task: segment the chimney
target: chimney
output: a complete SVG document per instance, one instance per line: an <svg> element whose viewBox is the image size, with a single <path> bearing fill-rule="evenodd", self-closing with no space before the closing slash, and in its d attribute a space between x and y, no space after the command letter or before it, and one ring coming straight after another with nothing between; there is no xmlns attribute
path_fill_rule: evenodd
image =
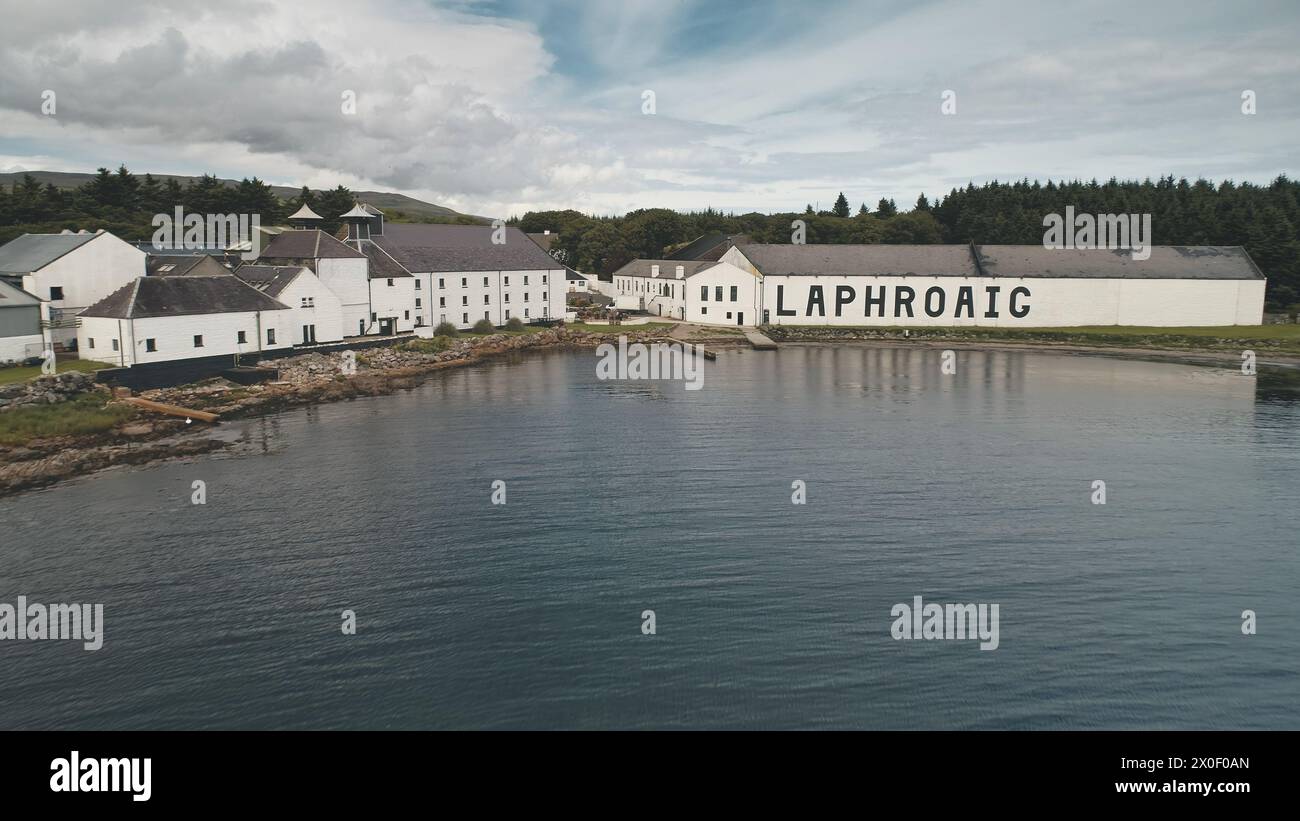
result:
<svg viewBox="0 0 1300 821"><path fill-rule="evenodd" d="M675 271L675 275L678 280L684 278L684 265L677 265Z"/></svg>
<svg viewBox="0 0 1300 821"><path fill-rule="evenodd" d="M657 264L651 264L651 277L657 277L660 272L660 266Z"/></svg>

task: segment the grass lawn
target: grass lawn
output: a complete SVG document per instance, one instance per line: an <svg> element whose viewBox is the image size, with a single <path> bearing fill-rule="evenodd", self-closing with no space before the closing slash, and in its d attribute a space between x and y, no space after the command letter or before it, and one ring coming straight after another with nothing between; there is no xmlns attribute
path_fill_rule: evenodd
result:
<svg viewBox="0 0 1300 821"><path fill-rule="evenodd" d="M21 445L35 439L67 435L84 435L106 431L136 414L136 409L128 405L106 405L108 395L95 392L80 395L75 399L55 404L24 407L0 413L0 445Z"/></svg>
<svg viewBox="0 0 1300 821"><path fill-rule="evenodd" d="M0 368L0 385L24 381L40 376L42 371L39 365L31 367L22 367ZM89 360L74 359L57 361L57 372L74 371L91 372L112 367L108 364Z"/></svg>

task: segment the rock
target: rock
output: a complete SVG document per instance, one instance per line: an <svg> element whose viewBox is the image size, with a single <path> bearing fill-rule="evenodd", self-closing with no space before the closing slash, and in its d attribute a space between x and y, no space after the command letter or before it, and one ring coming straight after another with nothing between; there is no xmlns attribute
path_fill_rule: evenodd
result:
<svg viewBox="0 0 1300 821"><path fill-rule="evenodd" d="M151 434L154 430L153 425L146 423L139 423L127 425L121 428L121 434L125 436L137 437Z"/></svg>

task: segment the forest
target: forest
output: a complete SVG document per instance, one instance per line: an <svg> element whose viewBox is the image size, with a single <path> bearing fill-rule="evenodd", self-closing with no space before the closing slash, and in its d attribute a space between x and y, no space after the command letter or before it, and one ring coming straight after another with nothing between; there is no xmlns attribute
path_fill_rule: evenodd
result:
<svg viewBox="0 0 1300 821"><path fill-rule="evenodd" d="M1164 178L1154 181L992 182L955 189L933 203L922 193L909 210L900 210L892 199L880 199L873 210L863 202L854 213L842 192L831 210L817 212L809 205L803 212L727 214L711 209L687 213L655 208L635 210L621 217L589 216L573 210L530 212L510 222L529 232L551 231L558 234L551 252L576 270L606 275L634 258L659 258L705 233L746 234L752 242L790 243L792 220L804 220L808 243L928 243L1041 244L1044 236L1043 218L1073 205L1078 214L1151 214L1154 245L1243 245L1269 279L1267 297L1271 309L1293 310L1300 301L1300 183L1281 175L1267 185Z"/></svg>
<svg viewBox="0 0 1300 821"><path fill-rule="evenodd" d="M621 216L591 216L575 210L529 212L508 222L532 234L549 230L558 235L550 250L560 261L580 271L606 276L634 258L659 258L706 233L746 234L752 242L790 243L793 220L804 220L808 243L928 243L1041 244L1044 217L1073 206L1078 214L1151 214L1155 245L1243 245L1269 280L1266 299L1272 310L1294 310L1300 301L1300 184L1282 175L1266 185L1163 177L1155 181L997 181L955 189L933 202L921 193L909 210L900 210L893 199L880 199L873 209L863 202L855 212L842 192L830 210L780 213L724 213L714 209L683 213L663 208L638 209ZM92 180L74 189L61 189L26 176L0 192L0 244L21 234L102 228L130 241L150 239L154 214L171 214L178 204L187 211L208 214L259 213L262 225L277 225L304 203L326 218L322 227L332 232L338 228L337 216L353 207L353 193L343 186L320 192L303 187L297 196L282 200L261 179L245 179L231 186L208 174L185 185L134 174L122 166L115 172L102 168ZM411 219L389 212L390 221L429 221L428 216Z"/></svg>

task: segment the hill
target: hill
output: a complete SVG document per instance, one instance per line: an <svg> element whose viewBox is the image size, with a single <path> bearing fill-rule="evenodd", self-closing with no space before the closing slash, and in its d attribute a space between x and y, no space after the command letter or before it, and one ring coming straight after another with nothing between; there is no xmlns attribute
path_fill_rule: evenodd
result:
<svg viewBox="0 0 1300 821"><path fill-rule="evenodd" d="M447 218L466 217L486 223L490 223L491 218L462 214L452 209L423 201L395 192L354 191L355 197L384 211L397 221L421 221L426 218ZM0 185L10 189L15 182L21 182L25 173L33 177L42 185L51 184L61 190L73 190L96 179L95 173L38 171L0 173ZM299 196L300 188L285 186L268 186L279 199L286 200ZM154 178L163 183L173 179L183 186L201 179L196 176L153 174ZM237 180L219 179L220 184L233 188L239 184ZM394 212L398 212L406 219L398 218Z"/></svg>

